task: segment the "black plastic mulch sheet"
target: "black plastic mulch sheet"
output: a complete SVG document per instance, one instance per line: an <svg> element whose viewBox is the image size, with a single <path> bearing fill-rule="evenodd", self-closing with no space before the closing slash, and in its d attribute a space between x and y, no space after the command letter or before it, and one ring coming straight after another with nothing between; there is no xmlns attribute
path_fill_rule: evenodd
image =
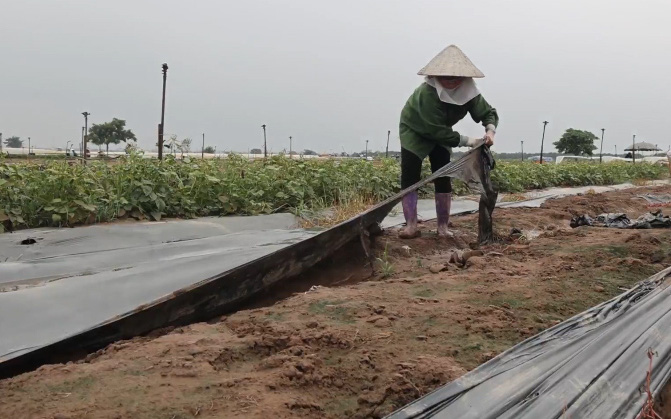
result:
<svg viewBox="0 0 671 419"><path fill-rule="evenodd" d="M524 341L456 380L419 399L389 416L390 419L425 418L517 418L636 418L647 398L643 390L649 362L647 352L650 347L655 353L653 360L651 388L653 394L658 394L671 375L671 267L646 280L616 298L588 310Z"/></svg>
<svg viewBox="0 0 671 419"><path fill-rule="evenodd" d="M72 230L67 242L61 240L62 252L46 256L38 240L36 248L23 255L14 243L11 249L0 249L0 257L5 252L19 254L14 259L0 263L0 285L31 282L38 278L43 287L0 293L0 377L5 377L36 368L43 364L65 360L74 355L94 351L116 340L132 338L162 327L180 325L206 320L237 309L273 285L305 271L346 244L367 246L367 239L404 195L442 176L459 178L486 197L493 197L488 173L494 163L488 149L477 147L425 179L358 216L320 233L284 230L252 231L219 235L198 234L188 231L191 227L178 222L150 228L147 232L158 230L159 240L118 247L109 240L122 240L84 228ZM181 231L182 239L169 241L171 232ZM45 240L52 252L60 244L52 240ZM126 237L130 241L142 231ZM67 255L69 245L75 253ZM78 279L72 272L80 272ZM491 231L491 226L480 231Z"/></svg>
<svg viewBox="0 0 671 419"><path fill-rule="evenodd" d="M646 194L637 196L637 198L646 200L651 206L671 204L671 194Z"/></svg>
<svg viewBox="0 0 671 419"><path fill-rule="evenodd" d="M589 226L613 228L624 229L646 229L671 228L671 217L663 215L660 209L643 215L632 221L625 213L607 213L601 214L594 219L586 215L579 216L571 218L570 227L575 228L582 226Z"/></svg>

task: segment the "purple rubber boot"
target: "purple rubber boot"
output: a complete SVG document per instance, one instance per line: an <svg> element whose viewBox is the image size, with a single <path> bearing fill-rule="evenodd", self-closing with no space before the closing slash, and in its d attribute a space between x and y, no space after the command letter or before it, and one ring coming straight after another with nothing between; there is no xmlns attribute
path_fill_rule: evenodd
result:
<svg viewBox="0 0 671 419"><path fill-rule="evenodd" d="M435 198L437 218L437 233L439 238L451 237L452 234L449 230L449 222L451 205L452 195L451 193L436 193Z"/></svg>
<svg viewBox="0 0 671 419"><path fill-rule="evenodd" d="M418 228L417 204L418 200L418 193L415 191L404 196L402 200L403 211L406 222L406 226L399 232L399 237L403 239L412 239L420 236L421 234Z"/></svg>

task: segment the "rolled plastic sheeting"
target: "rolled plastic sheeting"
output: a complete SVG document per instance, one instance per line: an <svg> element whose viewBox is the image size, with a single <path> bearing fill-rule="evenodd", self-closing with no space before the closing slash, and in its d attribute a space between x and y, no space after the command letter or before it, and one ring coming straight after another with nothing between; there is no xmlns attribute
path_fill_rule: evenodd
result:
<svg viewBox="0 0 671 419"><path fill-rule="evenodd" d="M668 381L671 374L671 310L671 268L667 268L617 297L590 309L522 342L472 371L388 416L389 419L450 418L513 418L517 419L556 418L637 418L646 400L643 390L649 365L647 352L650 347L654 353L650 390L656 396Z"/></svg>

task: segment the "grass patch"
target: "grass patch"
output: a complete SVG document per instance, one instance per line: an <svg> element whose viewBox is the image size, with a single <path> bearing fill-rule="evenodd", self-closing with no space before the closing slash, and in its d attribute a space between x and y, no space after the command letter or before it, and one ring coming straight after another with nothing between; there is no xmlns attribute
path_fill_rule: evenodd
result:
<svg viewBox="0 0 671 419"><path fill-rule="evenodd" d="M657 272L653 265L642 265L640 266L623 266L621 269L609 272L604 272L600 269L588 269L583 272L560 277L554 281L557 285L551 299L537 306L534 313L543 318L547 316L562 320L608 300L622 293L640 281Z"/></svg>
<svg viewBox="0 0 671 419"><path fill-rule="evenodd" d="M518 194L512 194L506 195L502 197L501 202L518 202L526 200L528 198L523 194Z"/></svg>
<svg viewBox="0 0 671 419"><path fill-rule="evenodd" d="M311 303L308 307L308 312L312 314L322 315L334 321L341 323L350 324L354 323L354 318L349 307L342 306L347 302L338 300L333 301L325 300Z"/></svg>
<svg viewBox="0 0 671 419"><path fill-rule="evenodd" d="M127 375L134 376L142 376L146 375L146 371L133 369L135 370L129 370L125 371L126 376Z"/></svg>
<svg viewBox="0 0 671 419"><path fill-rule="evenodd" d="M482 296L477 294L467 299L468 303L478 306L487 307L490 305L507 309L524 309L529 308L528 300L522 298L516 293L511 293L507 294L500 294L493 296L488 296L486 295Z"/></svg>
<svg viewBox="0 0 671 419"><path fill-rule="evenodd" d="M437 325L438 322L437 321L435 317L436 316L431 316L424 319L423 319L421 323L423 326L430 327Z"/></svg>
<svg viewBox="0 0 671 419"><path fill-rule="evenodd" d="M527 308L528 306L527 301L523 300L516 296L497 296L488 300L489 305L493 305L509 309L514 309Z"/></svg>
<svg viewBox="0 0 671 419"><path fill-rule="evenodd" d="M58 384L47 384L46 387L50 392L57 393L76 393L82 396L89 392L96 381L96 378L91 376L84 376L72 380L68 380Z"/></svg>
<svg viewBox="0 0 671 419"><path fill-rule="evenodd" d="M343 202L338 205L325 210L316 210L318 211L297 209L296 213L301 219L298 226L305 229L320 228L328 228L334 226L350 219L369 209L375 205L376 201L369 199L364 199L357 197Z"/></svg>
<svg viewBox="0 0 671 419"><path fill-rule="evenodd" d="M609 253L617 257L622 258L626 257L630 255L630 250L629 252L628 246L622 245L607 245L602 249Z"/></svg>
<svg viewBox="0 0 671 419"><path fill-rule="evenodd" d="M464 282L457 282L459 283L450 284L446 285L445 290L449 292L460 293L464 291L469 290L472 286L472 284Z"/></svg>
<svg viewBox="0 0 671 419"><path fill-rule="evenodd" d="M661 244L655 246L656 249L652 251L651 256L651 261L654 263L661 263L667 266L671 258L671 245L663 241ZM663 240L666 239L662 237L657 237Z"/></svg>
<svg viewBox="0 0 671 419"><path fill-rule="evenodd" d="M418 287L420 288L415 288L413 291L413 296L417 297L428 298L433 297L437 294L436 293L433 289L425 287Z"/></svg>
<svg viewBox="0 0 671 419"><path fill-rule="evenodd" d="M535 314L534 314L530 317L532 321L541 325L545 325L551 323L555 321L560 321L563 319L559 317L550 313L537 313Z"/></svg>
<svg viewBox="0 0 671 419"><path fill-rule="evenodd" d="M574 247L569 250L572 253L576 253L593 254L599 252L606 252L614 256L620 258L624 258L632 255L629 248L627 245L591 245L589 246L578 246Z"/></svg>
<svg viewBox="0 0 671 419"><path fill-rule="evenodd" d="M284 313L282 313L268 312L267 314L266 312L266 317L274 321L280 322L285 320L285 316Z"/></svg>
<svg viewBox="0 0 671 419"><path fill-rule="evenodd" d="M482 357L483 353L488 353L497 354L509 348L521 340L519 334L514 330L508 331L504 328L499 331L494 331L491 338L479 333L471 333L464 331L454 333L446 344L458 350L453 353L455 359L460 365L469 370L479 366L483 361Z"/></svg>
<svg viewBox="0 0 671 419"><path fill-rule="evenodd" d="M350 397L340 398L331 401L325 404L324 407L325 412L330 416L337 417L351 417L357 410L359 406L358 403L358 396L352 396Z"/></svg>
<svg viewBox="0 0 671 419"><path fill-rule="evenodd" d="M324 357L324 364L328 366L333 366L337 365L341 363L341 356L339 353L335 352Z"/></svg>

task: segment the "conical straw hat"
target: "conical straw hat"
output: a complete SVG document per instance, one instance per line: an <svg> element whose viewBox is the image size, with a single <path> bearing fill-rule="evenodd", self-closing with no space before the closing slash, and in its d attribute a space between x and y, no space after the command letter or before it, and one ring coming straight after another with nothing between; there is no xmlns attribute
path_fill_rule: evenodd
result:
<svg viewBox="0 0 671 419"><path fill-rule="evenodd" d="M481 78L485 77L484 75L456 45L450 45L442 51L435 57L423 68L418 73L418 75L433 76L468 77L477 78Z"/></svg>

